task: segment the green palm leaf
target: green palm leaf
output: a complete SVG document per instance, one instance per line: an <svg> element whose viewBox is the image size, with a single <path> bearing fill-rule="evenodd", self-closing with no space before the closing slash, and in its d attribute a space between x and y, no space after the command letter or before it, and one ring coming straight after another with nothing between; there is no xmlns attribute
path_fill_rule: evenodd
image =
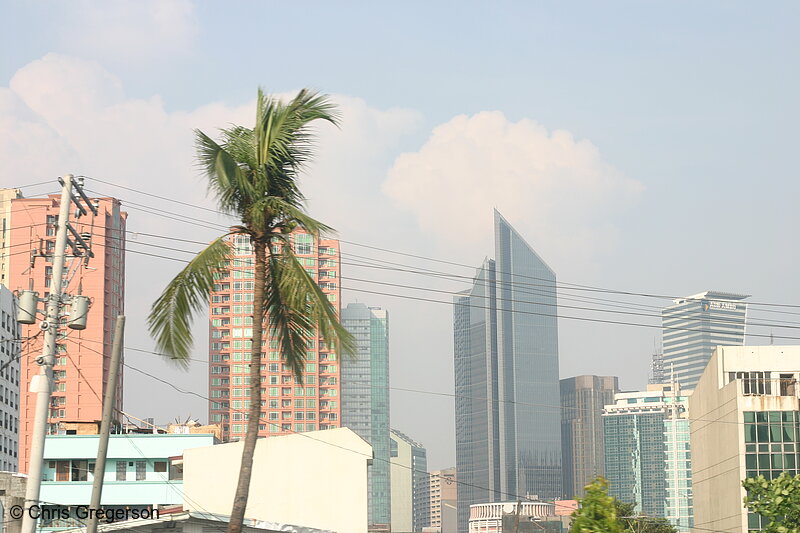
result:
<svg viewBox="0 0 800 533"><path fill-rule="evenodd" d="M151 335L155 338L157 348L179 364L186 367L192 346L191 325L194 315L206 306L214 284L214 274L220 271L225 263L230 257L230 245L220 238L213 242L188 263L186 267L170 282L154 304L148 317L148 325Z"/></svg>
<svg viewBox="0 0 800 533"><path fill-rule="evenodd" d="M241 219L241 225L232 228L232 233L249 235L255 251L253 322L254 328L250 366L251 380L247 429L239 477L228 529L229 533L241 533L261 410L260 364L262 328L266 321L279 342L285 360L297 377L302 379L307 343L317 334L342 354L355 353L353 339L339 323L335 308L293 255L290 234L298 228L318 237L334 230L304 212L304 198L298 186L299 173L314 155L315 139L312 123L320 120L337 125L339 119L334 106L326 96L304 89L288 102L268 96L258 89L255 128L236 126L220 130L219 142L197 129L195 133L198 165L208 180L208 190L216 199L220 210ZM190 328L193 316L207 303L215 275L230 257L230 247L221 237L196 257L175 277L152 307L147 324L160 350L181 363L186 363L192 343ZM273 254L273 244L284 251Z"/></svg>
<svg viewBox="0 0 800 533"><path fill-rule="evenodd" d="M355 354L355 342L352 336L340 323L335 309L317 283L308 273L294 255L291 246L284 245L281 254L271 256L269 285L265 297L265 304L270 320L270 327L275 329L286 362L292 369L297 379L302 380L307 347L307 342L315 339L315 329L319 330L319 335L325 343L343 355L351 356Z"/></svg>

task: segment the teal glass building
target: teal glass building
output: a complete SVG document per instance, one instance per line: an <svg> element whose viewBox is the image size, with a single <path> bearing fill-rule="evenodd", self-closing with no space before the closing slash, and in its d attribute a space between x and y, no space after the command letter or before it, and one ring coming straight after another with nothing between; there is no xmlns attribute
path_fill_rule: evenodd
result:
<svg viewBox="0 0 800 533"><path fill-rule="evenodd" d="M530 495L538 499L562 498L561 427L555 273L513 227L495 209L494 216L495 259L486 259L474 277L472 287L454 297L454 349L456 436L456 466L460 482L457 498L459 531L466 531L470 504L513 500Z"/></svg>
<svg viewBox="0 0 800 533"><path fill-rule="evenodd" d="M689 532L693 526L693 511L691 457L689 439L688 397L672 390L672 386L652 385L647 392L621 393L616 395L614 404L605 407L603 418L605 457L605 475L609 482L609 494L626 503L634 503L636 512L647 516L667 519L681 532Z"/></svg>
<svg viewBox="0 0 800 533"><path fill-rule="evenodd" d="M341 410L342 426L350 428L373 446L374 459L368 471L369 525L389 525L391 521L390 449L389 396L389 323L388 312L378 307L369 307L361 303L352 303L341 310L341 323L355 338L357 345L356 358L343 357L341 361Z"/></svg>

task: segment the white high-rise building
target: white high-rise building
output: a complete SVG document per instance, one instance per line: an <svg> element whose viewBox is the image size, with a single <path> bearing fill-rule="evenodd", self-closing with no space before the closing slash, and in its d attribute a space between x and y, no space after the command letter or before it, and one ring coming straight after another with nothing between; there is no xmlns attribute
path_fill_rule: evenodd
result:
<svg viewBox="0 0 800 533"><path fill-rule="evenodd" d="M662 375L670 380L674 377L683 390L690 390L695 388L716 346L740 346L744 344L747 304L742 301L750 296L716 291L707 291L701 293L674 300L674 304L662 310L662 336L663 340Z"/></svg>
<svg viewBox="0 0 800 533"><path fill-rule="evenodd" d="M0 447L0 468L4 471L18 471L19 423L20 359L22 344L20 328L16 320L16 296L5 286L0 283L0 435L2 435L2 447Z"/></svg>
<svg viewBox="0 0 800 533"><path fill-rule="evenodd" d="M692 457L695 523L704 530L722 532L759 530L767 525L768 520L755 513L749 513L742 503L746 493L741 484L742 480L763 475L769 480L785 472L794 477L800 472L800 346L760 346L730 347L720 346L715 351L689 401Z"/></svg>

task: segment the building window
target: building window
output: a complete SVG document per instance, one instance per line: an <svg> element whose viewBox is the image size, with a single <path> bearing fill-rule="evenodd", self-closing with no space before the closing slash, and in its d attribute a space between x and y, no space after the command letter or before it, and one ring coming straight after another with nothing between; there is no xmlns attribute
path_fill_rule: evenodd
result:
<svg viewBox="0 0 800 533"><path fill-rule="evenodd" d="M167 462L165 461L155 461L154 464L154 472L161 473L166 472L167 470Z"/></svg>
<svg viewBox="0 0 800 533"><path fill-rule="evenodd" d="M136 481L144 481L146 478L146 467L147 465L146 461L136 461L135 467L136 469Z"/></svg>
<svg viewBox="0 0 800 533"><path fill-rule="evenodd" d="M88 460L73 460L71 470L71 481L87 481L88 467Z"/></svg>
<svg viewBox="0 0 800 533"><path fill-rule="evenodd" d="M127 461L116 461L116 481L126 481L127 477Z"/></svg>

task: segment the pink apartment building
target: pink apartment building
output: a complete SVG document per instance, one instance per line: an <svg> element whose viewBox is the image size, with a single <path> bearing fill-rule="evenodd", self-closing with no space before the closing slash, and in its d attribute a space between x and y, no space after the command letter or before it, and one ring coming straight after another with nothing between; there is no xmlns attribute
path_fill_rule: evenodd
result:
<svg viewBox="0 0 800 533"><path fill-rule="evenodd" d="M253 329L252 310L254 275L253 269L254 257L248 236L232 236L231 241L235 255L229 270L218 276L210 301L209 378L209 422L222 425L223 440L238 440L243 438L246 431L245 413L249 406L249 363ZM341 419L340 386L340 366L336 352L318 338L310 340L307 348L304 381L302 385L296 381L290 369L282 360L277 339L265 329L262 347L262 410L259 436L271 436L339 427ZM338 314L340 310L340 288L339 284L340 260L339 242L335 240L317 239L312 235L296 231L292 236L295 254L308 272L319 284Z"/></svg>
<svg viewBox="0 0 800 533"><path fill-rule="evenodd" d="M103 397L109 369L112 335L115 318L124 311L125 245L126 213L121 210L120 201L113 198L99 198L99 215L89 214L78 219L71 215L71 223L78 233L89 234L94 255L86 266L81 258L67 258L65 279L69 281L64 291L71 295L81 294L89 296L91 303L86 330L73 330L62 326L59 333L54 371L55 386L51 398L49 433L63 432L60 422L92 422L101 420ZM51 195L46 198L16 198L11 200L10 220L5 221L10 228L2 252L7 258L8 270L5 283L12 291L27 290L38 291L40 299L48 295L52 276L52 255L55 245L56 222L60 203L60 195ZM38 321L34 325L22 326L22 339L32 339L23 344L21 360L19 470L27 473L36 395L28 391L31 377L40 371L35 359L41 354L42 344ZM122 408L122 378L118 381L117 408Z"/></svg>

